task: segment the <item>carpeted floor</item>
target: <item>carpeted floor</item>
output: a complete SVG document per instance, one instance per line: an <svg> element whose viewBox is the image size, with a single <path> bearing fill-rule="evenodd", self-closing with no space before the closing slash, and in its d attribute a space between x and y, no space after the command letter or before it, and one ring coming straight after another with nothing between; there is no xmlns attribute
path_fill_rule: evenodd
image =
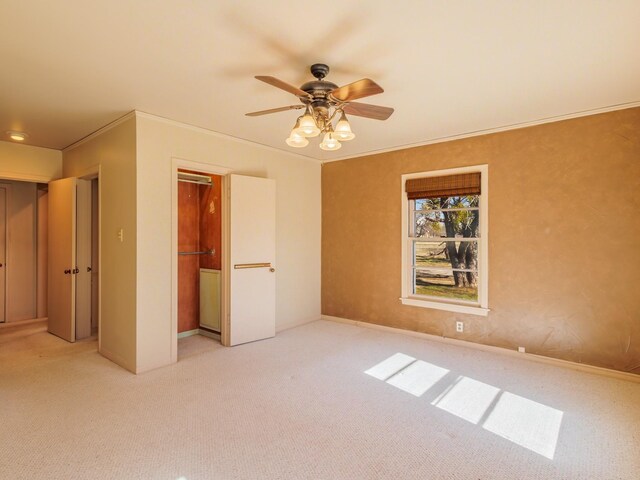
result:
<svg viewBox="0 0 640 480"><path fill-rule="evenodd" d="M205 337L190 337L180 340L180 362L136 377L97 354L95 340L69 344L38 329L0 343L0 478L5 479L266 479L636 479L640 478L640 385L472 349L442 344L406 336L324 321L319 321L280 333L276 338L228 349Z"/></svg>

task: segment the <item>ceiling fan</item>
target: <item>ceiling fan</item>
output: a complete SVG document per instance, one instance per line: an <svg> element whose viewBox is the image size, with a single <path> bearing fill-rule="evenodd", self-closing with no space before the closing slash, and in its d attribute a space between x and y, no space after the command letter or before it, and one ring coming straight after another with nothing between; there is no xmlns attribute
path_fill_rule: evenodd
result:
<svg viewBox="0 0 640 480"><path fill-rule="evenodd" d="M383 89L372 80L365 78L341 87L324 79L330 71L327 65L318 63L311 66L310 71L316 79L305 83L299 88L271 76L254 76L259 80L296 95L302 104L288 106L248 113L247 116L257 116L290 110L305 109L305 113L298 118L286 142L290 146L300 148L308 145L308 138L317 136L321 133L325 134L320 145L320 149L332 151L341 148L341 141L347 141L356 138L347 119L346 114L381 120L386 120L394 112L393 108L356 102L354 100L381 93ZM334 128L332 123L335 118L339 118Z"/></svg>

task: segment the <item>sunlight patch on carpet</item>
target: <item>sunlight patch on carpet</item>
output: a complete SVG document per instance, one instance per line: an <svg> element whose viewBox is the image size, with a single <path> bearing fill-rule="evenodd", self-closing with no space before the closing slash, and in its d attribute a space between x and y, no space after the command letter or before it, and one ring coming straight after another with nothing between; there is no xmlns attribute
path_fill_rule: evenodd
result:
<svg viewBox="0 0 640 480"><path fill-rule="evenodd" d="M499 399L483 426L487 430L550 459L554 458L555 451L564 412L508 392L504 392Z"/></svg>
<svg viewBox="0 0 640 480"><path fill-rule="evenodd" d="M474 424L478 423L489 408L501 389L464 376L460 376L448 389L431 403L433 405Z"/></svg>
<svg viewBox="0 0 640 480"><path fill-rule="evenodd" d="M547 458L553 460L557 444L563 417L562 411L523 397L504 391L499 388L465 376L459 376L430 404L477 426L483 420L482 428L512 442ZM397 353L363 372L415 396L420 397L448 374L450 370L415 358L402 353Z"/></svg>
<svg viewBox="0 0 640 480"><path fill-rule="evenodd" d="M447 374L450 370L419 360L417 360L387 380L387 383L415 396L421 396Z"/></svg>
<svg viewBox="0 0 640 480"><path fill-rule="evenodd" d="M379 380L385 381L417 360L415 358L401 353L397 353L386 359L364 372L365 373Z"/></svg>

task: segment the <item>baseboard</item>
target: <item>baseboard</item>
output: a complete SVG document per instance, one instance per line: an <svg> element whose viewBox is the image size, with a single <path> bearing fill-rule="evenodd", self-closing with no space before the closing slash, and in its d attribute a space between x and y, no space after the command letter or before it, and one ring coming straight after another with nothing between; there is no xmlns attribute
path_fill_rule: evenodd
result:
<svg viewBox="0 0 640 480"><path fill-rule="evenodd" d="M41 318L29 319L25 320L21 320L8 322L4 322L0 323L0 329L8 328L17 327L35 324L40 322L45 323L48 321L48 317L43 317Z"/></svg>
<svg viewBox="0 0 640 480"><path fill-rule="evenodd" d="M322 317L315 316L301 321L297 321L291 322L285 324L277 325L276 328L276 333L278 333L289 329L298 327L318 320L322 318Z"/></svg>
<svg viewBox="0 0 640 480"><path fill-rule="evenodd" d="M636 383L640 383L640 375L565 360L528 353L522 353L504 348L476 343L463 340L450 338L419 332L354 320L334 316L322 315L321 319L346 324L399 334L407 335L432 341L500 354L525 359L532 361L561 367L593 374L629 381Z"/></svg>
<svg viewBox="0 0 640 480"><path fill-rule="evenodd" d="M196 335L197 334L214 339L215 339L219 341L221 340L221 334L217 333L203 329L199 329L196 331Z"/></svg>
<svg viewBox="0 0 640 480"><path fill-rule="evenodd" d="M200 330L198 329L194 329L192 330L181 332L177 334L177 338L179 339L191 336L196 335L200 333Z"/></svg>

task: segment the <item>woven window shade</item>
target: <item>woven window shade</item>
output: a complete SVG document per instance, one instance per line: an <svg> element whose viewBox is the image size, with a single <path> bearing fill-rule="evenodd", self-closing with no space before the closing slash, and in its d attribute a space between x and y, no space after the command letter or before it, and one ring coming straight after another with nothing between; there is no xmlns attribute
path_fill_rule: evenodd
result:
<svg viewBox="0 0 640 480"><path fill-rule="evenodd" d="M409 200L418 199L456 196L471 195L479 195L481 192L480 182L481 176L480 172L474 172L465 174L409 179L406 181L405 188Z"/></svg>

